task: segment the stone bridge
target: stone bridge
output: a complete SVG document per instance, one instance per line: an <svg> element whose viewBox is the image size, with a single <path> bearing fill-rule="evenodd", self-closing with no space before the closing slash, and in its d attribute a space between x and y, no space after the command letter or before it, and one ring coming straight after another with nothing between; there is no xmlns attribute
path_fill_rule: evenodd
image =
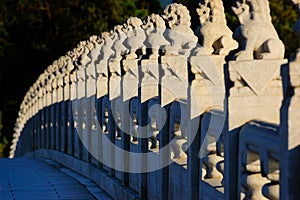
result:
<svg viewBox="0 0 300 200"><path fill-rule="evenodd" d="M195 31L190 28L190 15L186 7L180 4L168 4L162 14L152 14L143 20L135 17L128 18L122 25L115 26L113 30L91 37L55 61L40 76L27 93L21 105L15 128L14 138L10 154L11 158L24 157L50 159L93 181L113 199L191 199L299 199L300 173L300 131L299 126L300 110L300 62L299 53L289 60L284 59L284 45L279 38L271 22L268 0L251 0L237 3L233 10L239 18L241 24L234 33L227 27L222 0L207 0L197 8L200 26Z"/></svg>

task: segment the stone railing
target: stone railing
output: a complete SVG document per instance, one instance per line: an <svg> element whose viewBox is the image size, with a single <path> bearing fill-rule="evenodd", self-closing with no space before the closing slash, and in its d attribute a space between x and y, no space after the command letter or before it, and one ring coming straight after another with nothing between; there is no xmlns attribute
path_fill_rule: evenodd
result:
<svg viewBox="0 0 300 200"><path fill-rule="evenodd" d="M270 9L267 0L253 0L237 3L233 10L239 18L241 25L235 32L235 40L232 32L226 25L222 0L208 0L197 8L200 24L195 33L190 27L189 11L181 4L169 4L162 15L152 14L143 20L133 17L126 20L123 25L117 25L110 33L106 32L82 42L75 48L49 66L28 91L21 105L15 128L14 138L11 150L10 157L30 156L51 158L92 179L115 199L280 199L298 199L300 180L298 171L300 160L298 128L299 102L298 96L300 70L299 53L290 63L284 57L284 46L271 23ZM232 56L232 50L236 50L236 54Z"/></svg>

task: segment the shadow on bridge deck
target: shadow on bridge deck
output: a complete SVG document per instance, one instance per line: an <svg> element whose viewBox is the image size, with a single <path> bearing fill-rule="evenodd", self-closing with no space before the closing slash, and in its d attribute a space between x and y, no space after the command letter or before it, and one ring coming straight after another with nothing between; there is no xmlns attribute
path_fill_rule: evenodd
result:
<svg viewBox="0 0 300 200"><path fill-rule="evenodd" d="M24 158L19 158L15 159L0 159L0 199L5 200L14 199L18 200L22 199L31 200L35 199L39 200L44 199L101 199L111 199L103 190L92 181L70 170L51 160Z"/></svg>

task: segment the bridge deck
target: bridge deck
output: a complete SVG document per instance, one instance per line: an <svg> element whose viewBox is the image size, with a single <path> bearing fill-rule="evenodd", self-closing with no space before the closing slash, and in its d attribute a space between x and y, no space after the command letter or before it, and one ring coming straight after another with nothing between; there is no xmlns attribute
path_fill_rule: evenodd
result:
<svg viewBox="0 0 300 200"><path fill-rule="evenodd" d="M29 200L34 199L90 199L111 199L107 194L92 181L64 167L53 161L47 160L23 158L16 159L0 159L0 199L6 199L4 200L14 199L18 200L23 199Z"/></svg>

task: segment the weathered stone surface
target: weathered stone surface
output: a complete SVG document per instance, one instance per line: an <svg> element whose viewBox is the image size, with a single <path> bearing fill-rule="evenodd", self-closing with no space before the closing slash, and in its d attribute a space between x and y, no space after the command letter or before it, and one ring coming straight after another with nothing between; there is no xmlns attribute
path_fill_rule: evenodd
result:
<svg viewBox="0 0 300 200"><path fill-rule="evenodd" d="M159 96L158 90L159 88L159 75L160 77L159 70L159 65L157 61L158 60L142 60L141 66L140 70L141 68L142 79L140 84L141 90L141 103L142 103L152 98Z"/></svg>
<svg viewBox="0 0 300 200"><path fill-rule="evenodd" d="M176 99L187 99L188 78L187 61L184 57L180 56L164 56L163 58L162 56L161 71L162 76L161 81L161 104L162 106L166 105L170 103Z"/></svg>
<svg viewBox="0 0 300 200"><path fill-rule="evenodd" d="M231 7L237 16L241 24L236 30L235 35L241 45L242 49L236 56L237 61L238 60L269 59L282 59L284 55L285 46L279 38L277 33L271 21L269 2L268 0L252 0L248 1L241 3L237 0L236 7Z"/></svg>
<svg viewBox="0 0 300 200"><path fill-rule="evenodd" d="M200 25L197 30L197 34L199 34L201 45L205 48L208 55L214 54L221 55L227 55L232 50L238 48L238 43L232 39L232 31L227 27L226 22L223 4L221 0L208 0L203 4L199 3L200 8L197 8L197 12L199 16Z"/></svg>
<svg viewBox="0 0 300 200"><path fill-rule="evenodd" d="M228 99L229 129L230 130L237 128L247 122L255 119L277 124L279 124L280 116L279 110L283 98L280 71L282 65L286 63L286 60L255 60L251 61L235 61L229 62L229 67L230 79L234 82L234 86L230 90L230 95ZM245 111L240 113L241 109Z"/></svg>

